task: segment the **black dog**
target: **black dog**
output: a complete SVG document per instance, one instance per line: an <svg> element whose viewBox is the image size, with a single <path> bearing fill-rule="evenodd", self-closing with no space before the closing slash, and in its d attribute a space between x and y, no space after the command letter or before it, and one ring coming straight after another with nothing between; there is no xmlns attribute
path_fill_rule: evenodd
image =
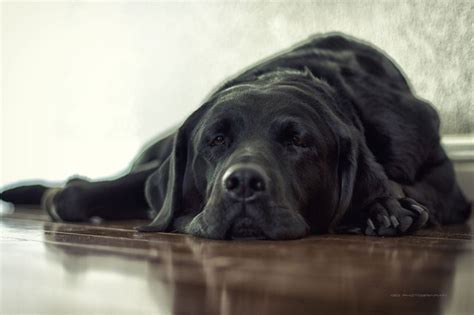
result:
<svg viewBox="0 0 474 315"><path fill-rule="evenodd" d="M429 104L415 97L402 73L386 55L369 45L340 34L331 34L314 37L290 50L256 65L221 86L192 114L176 132L163 138L145 150L133 165L129 174L112 181L92 182L78 178L70 180L63 188L52 189L42 186L24 186L4 191L0 198L15 203L39 203L42 199L43 205L54 219L68 221L86 221L95 216L107 219L146 218L150 207L156 216L149 225L139 227L139 231L175 231L214 239L287 239L303 237L307 234L338 231L385 236L412 233L428 223L443 224L464 222L469 216L471 208L457 185L451 163L440 145L438 114Z"/></svg>

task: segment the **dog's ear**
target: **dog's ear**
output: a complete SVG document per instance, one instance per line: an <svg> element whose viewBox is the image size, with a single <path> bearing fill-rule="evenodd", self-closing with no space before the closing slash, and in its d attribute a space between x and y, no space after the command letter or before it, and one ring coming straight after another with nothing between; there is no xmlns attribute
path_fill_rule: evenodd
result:
<svg viewBox="0 0 474 315"><path fill-rule="evenodd" d="M329 227L329 231L332 232L351 205L358 167L358 154L359 148L357 139L358 131L352 128L351 133L344 133L340 135L338 141L337 186L334 197L334 205L333 216Z"/></svg>
<svg viewBox="0 0 474 315"><path fill-rule="evenodd" d="M188 160L190 140L190 136L199 119L208 107L207 105L203 105L200 109L194 112L179 129L176 133L173 140L172 149L169 157L157 171L150 175L145 184L145 195L149 205L157 214L153 221L147 225L137 227L137 230L143 232L163 232L171 229L173 219L177 216L182 209L183 205L183 195L184 177Z"/></svg>
<svg viewBox="0 0 474 315"><path fill-rule="evenodd" d="M137 230L144 232L158 232L167 231L175 214L181 206L183 178L187 159L187 152L186 138L182 129L180 128L174 137L172 150L168 159L159 169L149 176L145 184L145 196L147 201L150 206L157 214L153 221L147 225L137 227Z"/></svg>

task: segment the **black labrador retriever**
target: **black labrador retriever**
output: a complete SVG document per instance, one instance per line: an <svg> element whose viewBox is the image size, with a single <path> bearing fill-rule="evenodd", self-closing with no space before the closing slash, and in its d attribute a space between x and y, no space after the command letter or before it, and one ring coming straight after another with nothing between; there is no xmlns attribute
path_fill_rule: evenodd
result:
<svg viewBox="0 0 474 315"><path fill-rule="evenodd" d="M1 199L15 203L42 203L53 219L67 221L87 221L94 217L109 219L144 218L152 214L154 218L150 224L137 228L144 232L159 232L174 231L212 239L295 239L313 233L336 232L363 233L369 235L390 236L411 233L429 224L463 223L469 216L471 208L457 184L451 163L440 144L438 115L431 105L415 96L400 70L384 53L368 44L342 34L333 34L315 36L283 53L259 63L222 85L173 133L162 138L144 151L133 164L128 174L115 180L95 182L73 177L63 188L50 188L38 185L17 187L2 192Z"/></svg>

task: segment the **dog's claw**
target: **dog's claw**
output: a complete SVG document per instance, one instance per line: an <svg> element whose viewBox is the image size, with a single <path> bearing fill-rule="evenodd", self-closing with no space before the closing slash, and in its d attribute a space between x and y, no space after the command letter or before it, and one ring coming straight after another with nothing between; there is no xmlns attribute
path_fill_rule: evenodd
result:
<svg viewBox="0 0 474 315"><path fill-rule="evenodd" d="M415 210L420 214L423 214L421 213L425 212L425 210L419 206L415 205L411 205L411 208Z"/></svg>
<svg viewBox="0 0 474 315"><path fill-rule="evenodd" d="M406 217L402 217L400 220L400 231L403 233L407 231L409 229L413 222L413 219L411 217L407 216Z"/></svg>
<svg viewBox="0 0 474 315"><path fill-rule="evenodd" d="M377 235L374 230L375 229L373 229L369 226L368 225L365 231L365 235L371 236L375 236Z"/></svg>
<svg viewBox="0 0 474 315"><path fill-rule="evenodd" d="M414 200L410 198L405 198L400 200L401 205L406 209L408 209L414 213L416 217L412 217L413 222L409 228L408 227L408 231L415 231L421 228L426 225L426 224L429 220L429 210L424 206L418 203Z"/></svg>
<svg viewBox="0 0 474 315"><path fill-rule="evenodd" d="M420 217L419 221L420 219L421 226L423 226L427 223L429 219L429 215L428 212L424 211L420 216Z"/></svg>
<svg viewBox="0 0 474 315"><path fill-rule="evenodd" d="M369 218L367 221L368 227L369 227L373 230L375 230L375 226L372 220Z"/></svg>
<svg viewBox="0 0 474 315"><path fill-rule="evenodd" d="M390 220L393 226L396 228L398 227L400 223L399 222L397 218L393 215L391 215L390 218Z"/></svg>

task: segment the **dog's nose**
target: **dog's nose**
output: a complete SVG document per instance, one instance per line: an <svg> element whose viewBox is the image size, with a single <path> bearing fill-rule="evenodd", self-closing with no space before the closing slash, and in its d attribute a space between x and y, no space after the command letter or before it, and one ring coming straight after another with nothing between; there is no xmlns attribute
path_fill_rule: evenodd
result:
<svg viewBox="0 0 474 315"><path fill-rule="evenodd" d="M235 199L248 201L254 199L268 188L268 180L262 168L257 165L251 164L237 164L230 167L225 173L222 180L224 188L229 196Z"/></svg>

